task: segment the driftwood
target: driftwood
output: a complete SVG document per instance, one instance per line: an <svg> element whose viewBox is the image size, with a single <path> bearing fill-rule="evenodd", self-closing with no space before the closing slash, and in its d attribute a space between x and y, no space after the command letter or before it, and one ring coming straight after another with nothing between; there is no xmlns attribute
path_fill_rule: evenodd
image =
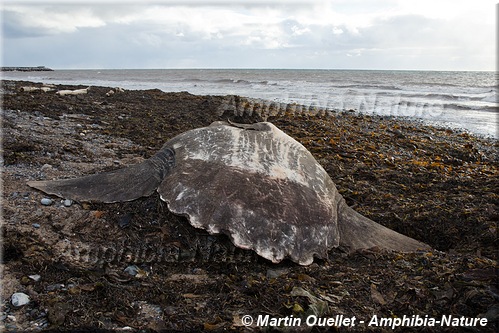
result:
<svg viewBox="0 0 499 333"><path fill-rule="evenodd" d="M84 89L70 90L60 90L55 93L59 95L61 96L72 95L78 95L87 94L90 88L91 87L88 87Z"/></svg>

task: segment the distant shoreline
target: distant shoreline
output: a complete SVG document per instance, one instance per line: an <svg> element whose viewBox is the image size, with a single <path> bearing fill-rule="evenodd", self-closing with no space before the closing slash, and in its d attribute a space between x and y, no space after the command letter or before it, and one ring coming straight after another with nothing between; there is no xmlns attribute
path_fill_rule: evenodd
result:
<svg viewBox="0 0 499 333"><path fill-rule="evenodd" d="M35 67L0 67L0 71L20 71L24 72L37 71L54 71L53 69L43 66L37 66Z"/></svg>

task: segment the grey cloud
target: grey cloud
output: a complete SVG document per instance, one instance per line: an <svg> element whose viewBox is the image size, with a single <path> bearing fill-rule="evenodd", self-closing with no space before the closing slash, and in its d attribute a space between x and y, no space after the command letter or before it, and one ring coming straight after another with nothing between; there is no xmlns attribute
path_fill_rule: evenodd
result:
<svg viewBox="0 0 499 333"><path fill-rule="evenodd" d="M50 34L50 31L45 29L34 29L31 27L25 25L25 19L23 15L17 12L8 10L5 10L1 12L3 24L3 34L4 38L16 38L37 37L44 36Z"/></svg>
<svg viewBox="0 0 499 333"><path fill-rule="evenodd" d="M4 36L4 61L6 65L41 64L56 68L137 68L182 67L279 67L302 68L424 68L432 67L448 68L450 59L456 51L460 57L455 63L459 67L459 60L465 66L471 66L478 61L479 51L487 42L487 36L472 36L477 26L455 25L455 21L447 21L412 15L405 15L373 20L369 26L359 27L356 32L348 28L344 22L302 22L293 16L293 11L283 12L283 19L262 25L251 20L234 28L216 24L211 32L188 20L152 21L149 17L140 15L147 6L100 5L96 6L56 6L44 7L45 12L70 17L85 13L84 18L90 20L101 20L103 25L91 28L84 19L74 22L74 29L63 32L44 27L33 26L22 12L5 9L3 14Z"/></svg>
<svg viewBox="0 0 499 333"><path fill-rule="evenodd" d="M436 19L432 19L415 15L396 16L389 19L375 21L374 25L367 28L361 29L361 37L358 42L368 46L385 47L403 47L407 46L414 47L420 46L425 47L429 47L433 46L435 41L446 42L449 35L444 23L440 20Z"/></svg>

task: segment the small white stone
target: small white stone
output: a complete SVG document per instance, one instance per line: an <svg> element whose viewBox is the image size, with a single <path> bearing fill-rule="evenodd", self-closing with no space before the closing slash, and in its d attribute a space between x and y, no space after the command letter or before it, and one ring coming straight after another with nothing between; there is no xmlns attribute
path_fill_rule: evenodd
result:
<svg viewBox="0 0 499 333"><path fill-rule="evenodd" d="M52 204L54 202L51 199L47 198L42 198L41 201L40 201L42 205L48 206Z"/></svg>
<svg viewBox="0 0 499 333"><path fill-rule="evenodd" d="M11 297L11 302L13 306L19 307L28 304L30 301L29 296L23 293L14 293Z"/></svg>
<svg viewBox="0 0 499 333"><path fill-rule="evenodd" d="M63 202L63 205L66 207L70 207L72 205L73 201L69 199L65 199Z"/></svg>
<svg viewBox="0 0 499 333"><path fill-rule="evenodd" d="M35 275L29 275L28 277L34 281L37 282L41 279L41 276L37 274L33 274Z"/></svg>

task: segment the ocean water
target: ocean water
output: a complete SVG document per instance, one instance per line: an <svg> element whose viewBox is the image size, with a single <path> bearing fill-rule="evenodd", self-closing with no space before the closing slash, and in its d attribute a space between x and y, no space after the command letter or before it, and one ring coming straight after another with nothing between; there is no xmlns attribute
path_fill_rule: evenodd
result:
<svg viewBox="0 0 499 333"><path fill-rule="evenodd" d="M499 116L497 95L498 89L496 74L492 72L405 71L331 70L239 69L158 69L154 70L58 70L51 72L2 72L2 79L26 80L38 82L119 87L127 89L150 89L157 88L164 91L187 91L193 94L210 95L227 95L232 94L284 103L295 103L333 110L355 110L362 113L420 119L429 124L456 129L461 129L483 136L499 138Z"/></svg>

